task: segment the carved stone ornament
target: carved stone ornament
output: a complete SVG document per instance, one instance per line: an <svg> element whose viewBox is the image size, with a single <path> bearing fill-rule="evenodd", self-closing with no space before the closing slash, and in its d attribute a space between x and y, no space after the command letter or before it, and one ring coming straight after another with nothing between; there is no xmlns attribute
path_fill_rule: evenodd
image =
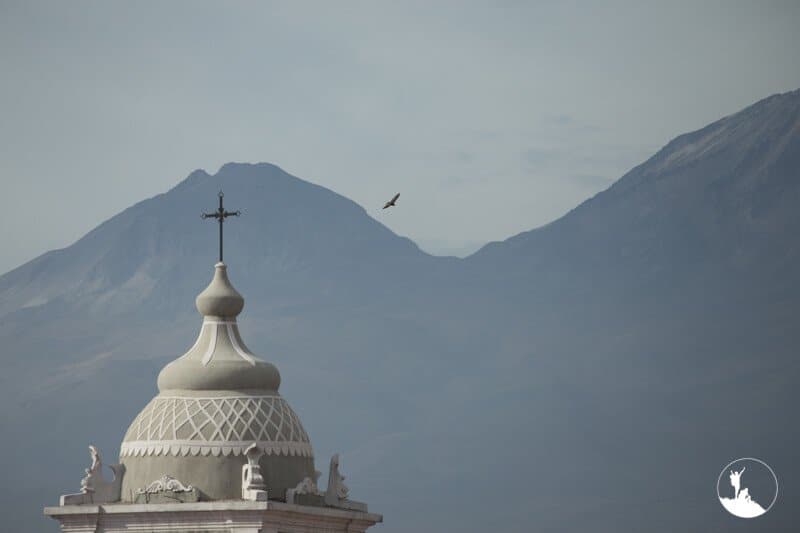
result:
<svg viewBox="0 0 800 533"><path fill-rule="evenodd" d="M315 470L313 477L305 477L297 486L286 491L286 502L292 504L306 504L321 505L324 501L324 493L319 490L318 485L318 480L321 474L320 471Z"/></svg>
<svg viewBox="0 0 800 533"><path fill-rule="evenodd" d="M108 465L114 475L112 480L108 481L103 477L101 456L98 449L91 444L89 448L91 460L91 465L85 469L85 475L81 480L79 493L68 494L60 496L60 505L78 505L92 503L110 503L120 501L122 480L125 470L124 465L118 464Z"/></svg>
<svg viewBox="0 0 800 533"><path fill-rule="evenodd" d="M137 489L137 494L151 494L168 491L175 492L191 492L195 489L190 485L185 485L179 480L168 475L163 475L161 478L151 483L146 487L141 489Z"/></svg>
<svg viewBox="0 0 800 533"><path fill-rule="evenodd" d="M348 499L349 489L344 483L345 478L339 471L339 454L334 454L331 459L330 463L327 489L324 496L324 501L326 505L340 508L365 512L367 511L367 506L365 503L353 501Z"/></svg>
<svg viewBox="0 0 800 533"><path fill-rule="evenodd" d="M345 478L339 471L339 454L334 454L331 459L329 470L328 484L326 494L326 503L331 504L342 499L346 499L349 493L349 489L344 483Z"/></svg>
<svg viewBox="0 0 800 533"><path fill-rule="evenodd" d="M315 471L314 479L307 477L302 480L293 490L295 494L315 494L322 495L318 488L317 481L322 472Z"/></svg>
<svg viewBox="0 0 800 533"><path fill-rule="evenodd" d="M258 447L256 443L252 443L245 451L245 455L248 463L242 466L242 499L253 501L267 501L267 494L266 485L260 469L259 461L264 453L262 449Z"/></svg>

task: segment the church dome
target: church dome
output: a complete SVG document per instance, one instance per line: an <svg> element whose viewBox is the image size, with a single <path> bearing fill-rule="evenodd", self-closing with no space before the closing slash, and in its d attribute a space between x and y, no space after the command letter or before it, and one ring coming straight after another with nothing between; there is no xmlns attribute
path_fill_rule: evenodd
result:
<svg viewBox="0 0 800 533"><path fill-rule="evenodd" d="M236 317L243 310L244 300L228 280L226 264L218 262L210 285L196 299L197 309L204 317L197 340L186 353L163 368L158 377L159 394L148 403L131 424L121 444L120 459L126 468L122 493L123 499L130 498L140 489L167 474L197 488L205 499L228 499L241 497L241 467L245 462L244 451L254 442L265 452L260 462L271 497L281 498L286 489L294 487L305 478L314 476L313 449L299 418L278 391L281 379L276 367L254 355L246 346L239 333Z"/></svg>

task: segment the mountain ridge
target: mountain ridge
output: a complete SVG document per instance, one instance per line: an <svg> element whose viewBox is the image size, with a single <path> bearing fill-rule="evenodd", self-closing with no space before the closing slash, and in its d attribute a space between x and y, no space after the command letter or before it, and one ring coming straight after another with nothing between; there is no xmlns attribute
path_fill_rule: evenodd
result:
<svg viewBox="0 0 800 533"><path fill-rule="evenodd" d="M70 246L47 252L0 276L0 317L24 306L38 296L49 300L85 290L93 294L105 288L113 288L132 279L141 266L137 258L152 257L155 263L163 262L158 254L163 253L166 240L186 257L185 234L198 249L204 244L209 256L209 261L213 261L216 233L208 222L203 223L198 215L203 211L196 206L208 205L207 211L215 209L216 194L198 195L199 190L210 192L217 185L246 180L251 192L261 192L261 200L270 201L262 192L267 183L282 190L281 194L301 194L318 204L308 210L298 201L291 210L282 209L286 219L296 226L319 225L315 232L326 234L326 238L319 237L315 245L330 248L327 238L348 252L363 254L370 243L388 239L392 244L382 245L381 252L387 259L397 260L404 256L429 257L407 238L397 236L382 224L368 216L363 207L328 189L294 177L271 163L251 164L226 163L213 176L202 170L196 170L168 191L139 202L103 222ZM247 217L261 223L275 218L268 213L263 213L258 205L251 210L245 208L245 219L231 222L241 227L229 227L226 243L228 254L235 254L243 245L244 235L253 224ZM337 237L322 229L327 221L311 212L316 208L326 211L339 209L338 220L346 225ZM47 266L54 262L61 262L54 281L35 284L55 272ZM249 207L250 196L236 198L236 190L228 192L229 202L244 202ZM368 229L360 234L347 230L359 219ZM10 288L19 289L22 283L34 285L22 295L14 295ZM295 251L295 255L315 255L315 248L306 245L304 249ZM196 205L176 199L186 194L197 200ZM307 263L310 258L286 257L296 267L298 261ZM175 268L176 261L159 268ZM180 213L181 217L171 217L169 211ZM269 255L270 249L261 249L262 254ZM175 227L181 228L183 234L178 236ZM252 246L257 246L258 239L251 239ZM67 288L58 292L53 285ZM296 211L304 211L302 218ZM93 280L89 287L85 280ZM140 248L131 250L133 244Z"/></svg>

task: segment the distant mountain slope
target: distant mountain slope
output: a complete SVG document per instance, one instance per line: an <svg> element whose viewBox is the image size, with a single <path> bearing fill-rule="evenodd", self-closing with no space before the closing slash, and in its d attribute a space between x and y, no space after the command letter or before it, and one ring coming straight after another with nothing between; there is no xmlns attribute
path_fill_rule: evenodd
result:
<svg viewBox="0 0 800 533"><path fill-rule="evenodd" d="M213 207L219 187L226 191L226 205L245 212L226 227L226 257L232 281L247 299L240 323L248 346L281 368L282 391L299 413L315 447L319 467L333 451L341 451L352 494L386 516L385 531L729 531L743 526L721 509L712 488L720 469L733 458L752 455L770 463L783 481L800 478L795 407L799 405L800 279L796 268L800 171L800 90L766 99L694 133L680 136L609 188L549 225L488 246L464 260L431 257L381 225L348 199L288 175L273 165L226 165L214 177L198 170L169 192L129 208L66 249L48 253L0 278L0 419L7 433L0 460L7 483L1 508L14 531L40 531L47 527L39 508L78 486L90 441L112 457L131 419L154 392L158 369L191 345L200 322L192 301L209 280L216 257L216 228L198 214ZM792 504L800 490L787 481L776 506L753 526L765 531L794 531L800 515Z"/></svg>
<svg viewBox="0 0 800 533"><path fill-rule="evenodd" d="M525 382L543 375L560 387L549 399L571 428L545 429L549 452L577 471L551 471L549 479L561 479L578 505L590 517L583 521L563 515L555 522L569 530L648 531L731 531L735 524L718 515L715 503L707 503L703 476L713 477L714 464L752 454L776 465L788 479L800 476L795 456L800 437L793 410L799 405L800 347L800 268L800 90L767 98L695 132L680 136L611 186L551 224L487 246L464 261L462 282L483 287L493 314L505 316L494 327L502 348L494 356L512 365L527 404L541 396ZM789 505L772 510L760 525L762 531L790 531L800 515ZM603 499L594 505L593 484L586 479L602 480ZM532 427L548 417L538 410L530 419ZM787 502L799 494L795 489L784 487ZM530 373L519 371L527 353ZM537 469L529 468L527 478L537 477Z"/></svg>
<svg viewBox="0 0 800 533"><path fill-rule="evenodd" d="M787 268L797 262L799 241L795 236L800 226L800 113L800 90L770 97L695 132L679 136L644 163L634 168L609 188L582 204L560 219L544 227L517 235L501 243L489 244L470 258L471 262L525 272L531 268L607 271L621 269L628 274L657 277L669 270L689 270L721 264L736 270Z"/></svg>

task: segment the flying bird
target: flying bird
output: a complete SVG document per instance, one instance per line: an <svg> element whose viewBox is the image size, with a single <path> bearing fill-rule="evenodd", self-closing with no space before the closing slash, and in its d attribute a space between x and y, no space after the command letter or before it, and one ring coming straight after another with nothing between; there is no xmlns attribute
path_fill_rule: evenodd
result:
<svg viewBox="0 0 800 533"><path fill-rule="evenodd" d="M396 202L400 195L400 193L398 193L394 195L394 196L390 201L386 202L386 203L383 208L384 209L395 206Z"/></svg>

